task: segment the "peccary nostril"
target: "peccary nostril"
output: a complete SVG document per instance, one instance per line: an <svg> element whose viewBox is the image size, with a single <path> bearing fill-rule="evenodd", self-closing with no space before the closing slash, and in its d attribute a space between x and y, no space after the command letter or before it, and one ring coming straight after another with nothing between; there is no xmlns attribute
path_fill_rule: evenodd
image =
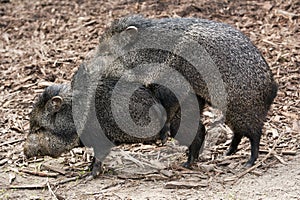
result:
<svg viewBox="0 0 300 200"><path fill-rule="evenodd" d="M27 137L25 142L23 146L23 150L24 154L26 157L26 158L30 158L31 157L36 156L36 153L39 148L39 143L38 136L35 134L29 134Z"/></svg>
<svg viewBox="0 0 300 200"><path fill-rule="evenodd" d="M30 140L29 142L27 137L27 140L25 142L23 146L23 150L24 154L26 157L27 158L29 158L33 156L32 153L32 149L34 149L30 146L32 146L30 142Z"/></svg>
<svg viewBox="0 0 300 200"><path fill-rule="evenodd" d="M25 143L23 147L23 151L26 158L30 158L30 155L28 149L29 149L27 143Z"/></svg>

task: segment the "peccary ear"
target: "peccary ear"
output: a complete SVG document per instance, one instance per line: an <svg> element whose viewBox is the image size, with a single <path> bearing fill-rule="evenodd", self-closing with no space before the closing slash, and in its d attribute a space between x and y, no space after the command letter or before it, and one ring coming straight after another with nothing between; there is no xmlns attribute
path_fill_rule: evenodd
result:
<svg viewBox="0 0 300 200"><path fill-rule="evenodd" d="M133 44L137 38L138 28L134 26L130 26L128 27L120 34L121 38L120 43L121 41L121 47L122 45L125 49L131 46L131 44Z"/></svg>
<svg viewBox="0 0 300 200"><path fill-rule="evenodd" d="M50 101L50 105L52 108L51 110L55 112L59 111L63 102L63 98L59 96L55 96L53 97L52 97Z"/></svg>
<svg viewBox="0 0 300 200"><path fill-rule="evenodd" d="M135 26L130 26L128 27L127 27L125 31L130 34L133 35L134 35L138 32L138 28Z"/></svg>

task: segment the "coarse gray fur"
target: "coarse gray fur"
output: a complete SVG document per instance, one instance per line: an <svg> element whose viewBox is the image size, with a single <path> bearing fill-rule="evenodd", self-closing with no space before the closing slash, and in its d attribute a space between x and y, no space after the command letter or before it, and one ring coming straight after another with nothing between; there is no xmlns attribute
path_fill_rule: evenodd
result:
<svg viewBox="0 0 300 200"><path fill-rule="evenodd" d="M258 155L259 143L262 131L263 124L271 104L277 93L277 85L273 78L271 70L259 51L246 36L239 31L226 24L203 19L189 18L148 19L138 15L123 18L115 21L100 40L100 47L97 56L101 57L104 54L109 55L115 53L117 48L107 48L106 43L112 37L127 31L128 27L136 27L137 31L128 35L127 38L133 38L133 41L117 41L116 44L125 44L123 48L126 54L118 59L114 65L110 65L105 73L106 77L119 77L136 66L145 63L165 63L170 67L176 70L188 80L197 96L203 99L208 103L220 109L224 112L225 122L232 130L234 135L228 154L234 153L242 137L245 136L250 139L251 147L251 158L246 165L253 165ZM219 80L213 80L214 74L205 73L205 76L210 76L211 80L205 77L183 58L175 54L181 51L182 42L192 40L198 42L205 50L208 54L220 73L227 94L215 92L209 93L208 81L214 82ZM178 38L181 38L173 52L169 52L161 49L137 49L134 47L148 42L155 43L154 38L159 38L166 34L172 34L174 30L179 31L182 35ZM139 78L138 75L134 77L146 86L166 75L163 70L145 77ZM222 95L227 95L226 100L226 107L222 107L222 102L212 100L224 99ZM162 103L168 94L160 99ZM210 65L205 65L202 67L210 67Z"/></svg>
<svg viewBox="0 0 300 200"><path fill-rule="evenodd" d="M131 109L135 114L131 115L138 125L149 124L148 110L153 104L160 103L164 106L167 112L167 122L164 128L171 129L171 135L175 137L180 121L180 103L169 90L154 83L169 77L170 83L179 84L169 76L168 70L164 68L142 74L136 74L132 69L141 64L156 63L162 63L182 74L190 84L193 90L187 91L187 95L193 93L197 95L200 113L202 113L205 102L224 111L225 122L232 130L234 134L228 155L235 152L240 141L243 136L249 137L251 144L251 157L246 165L253 165L258 155L259 143L265 118L277 92L277 85L273 78L270 68L258 50L244 34L228 25L204 19L188 18L174 18L150 19L135 15L116 20L101 37L99 47L94 57L86 61L79 69L86 72L91 77L101 75L101 77L85 83L96 86L95 102L97 117L100 123L105 125L105 133L110 140L119 143L142 142L120 131L116 131L116 125L111 119L109 103L110 94L116 81L126 74L127 82L138 82L143 85L135 96L144 100L133 99ZM196 70L194 66L180 55L182 44L190 40L195 41L205 50L203 55L208 55L220 74L226 94L210 90L209 86L219 83L214 78L213 70L208 69L211 65L202 65L203 71ZM180 33L178 42L170 52L163 49L156 49L146 48L142 49L136 48L148 42L155 43L152 38L158 38L162 36L174 33L174 29L176 33ZM190 165L198 156L205 134L205 129L200 120L196 137L190 146L189 158L186 166ZM63 128L56 130L53 124L58 123L66 124L64 120L55 118L60 115L53 114L51 124L43 123L31 123L31 134L37 133L34 129L37 124L39 131L49 132L61 136ZM30 118L36 121L43 121L40 113L49 112L42 107L36 106L33 110L39 108L39 112L34 111ZM74 122L68 122L65 128L74 131ZM110 39L119 34L123 37L119 40ZM40 100L45 107L48 102L44 99ZM74 86L74 80L79 77L77 72L72 81ZM29 146L28 141L25 146L28 152ZM82 122L88 122L89 118L85 118ZM159 121L165 117L159 116ZM149 140L156 140L158 136ZM136 29L127 29L134 26ZM72 115L69 111L65 113ZM225 98L226 105L223 104Z"/></svg>

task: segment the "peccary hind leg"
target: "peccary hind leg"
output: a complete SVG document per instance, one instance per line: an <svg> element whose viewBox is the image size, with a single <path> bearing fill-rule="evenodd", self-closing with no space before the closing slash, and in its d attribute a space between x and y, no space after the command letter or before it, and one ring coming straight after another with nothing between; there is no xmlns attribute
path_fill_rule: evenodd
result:
<svg viewBox="0 0 300 200"><path fill-rule="evenodd" d="M187 168L191 168L191 163L192 165L194 161L198 159L199 155L199 152L202 146L205 139L206 131L206 130L200 119L198 128L197 133L192 143L189 147L188 159L187 162L183 163L183 166ZM202 115L205 103L206 103L204 99L199 96L197 96L198 103L199 107L200 115Z"/></svg>
<svg viewBox="0 0 300 200"><path fill-rule="evenodd" d="M166 142L167 141L170 130L170 124L169 122L165 124L165 125L160 132L160 137L161 143L163 146Z"/></svg>
<svg viewBox="0 0 300 200"><path fill-rule="evenodd" d="M233 136L231 144L227 153L225 154L228 156L234 154L237 150L237 148L239 144L240 143L243 136L241 133L235 132Z"/></svg>
<svg viewBox="0 0 300 200"><path fill-rule="evenodd" d="M258 157L259 150L259 146L262 130L258 131L257 130L256 134L252 134L250 138L249 136L249 138L251 146L251 156L250 158L245 165L246 167L250 167L253 166Z"/></svg>
<svg viewBox="0 0 300 200"><path fill-rule="evenodd" d="M262 129L259 129L259 131L251 130L247 131L247 134L242 134L242 133L238 131L234 131L234 136L233 136L231 144L227 153L226 154L227 156L230 155L234 154L237 150L237 148L243 136L245 136L249 138L251 146L251 154L250 159L246 162L245 167L249 167L253 166L258 157L259 147L260 140L262 131Z"/></svg>

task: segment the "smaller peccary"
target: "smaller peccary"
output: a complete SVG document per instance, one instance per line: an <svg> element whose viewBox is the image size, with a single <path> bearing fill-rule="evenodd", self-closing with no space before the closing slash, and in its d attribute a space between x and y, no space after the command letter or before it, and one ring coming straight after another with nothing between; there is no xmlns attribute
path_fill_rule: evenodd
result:
<svg viewBox="0 0 300 200"><path fill-rule="evenodd" d="M98 112L98 121L95 123L100 123L104 131L106 137L112 142L111 146L104 142L99 140L99 135L87 141L82 142L78 134L74 123L72 109L72 93L70 85L55 85L47 87L37 100L30 115L30 132L24 145L24 153L28 158L36 156L43 156L47 155L53 157L57 157L73 148L86 145L93 147L95 153L99 152L97 148L104 154L104 158L109 152L110 148L114 145L118 145L124 143L153 143L160 140L163 144L166 140L171 128L172 128L171 136L175 138L180 122L180 111L174 112L178 109L172 109L171 103L175 105L178 103L174 94L164 87L155 87L156 94L155 95L149 90L142 86L133 93L129 106L131 117L136 124L142 126L150 122L149 113L149 108L158 103L163 104L166 108L166 114L162 112L159 108L155 108L156 119L160 122L167 122L160 132L150 137L135 137L126 133L119 128L112 115L110 105L110 96L113 89L118 80L108 79L104 79L101 87L98 87L96 94L96 109L99 110L99 104L103 109ZM193 151L199 154L198 146L201 146L205 136L205 128L199 121L199 129L197 135L200 140L196 139L189 147L190 152L189 156L188 163L195 159ZM101 161L95 158L90 166L92 174L95 178L101 170ZM160 97L159 93L160 91L168 94L169 101L159 102L155 96ZM199 101L202 110L204 103ZM119 106L124 106L121 100ZM189 131L187 127L184 131Z"/></svg>
<svg viewBox="0 0 300 200"><path fill-rule="evenodd" d="M72 114L72 92L70 86L66 85L54 85L46 88L42 94L39 97L30 114L30 132L24 145L24 154L28 157L47 155L53 157L58 157L63 153L70 150L75 147L84 146L77 133ZM145 143L151 143L156 142L160 139L163 143L166 141L168 130L164 128L158 133L149 137L139 138L129 135L123 132L114 121L112 115L102 110L106 119L99 118L99 121L103 128L106 136L113 144L106 149L102 149L104 154L109 153L109 148L115 145L126 143L136 143L140 142ZM147 124L149 121L149 108L154 105L160 103L152 95L152 94L142 86L133 93L131 104L129 106L131 115L134 122L140 125ZM92 165L91 163L92 175L95 177L101 169L101 161L94 158ZM98 92L98 95L109 95L111 90L110 88L114 86L117 81L108 80L105 84L109 90L101 89L102 93ZM160 123L164 123L166 116L157 107L154 111L155 119ZM103 103L109 103L108 98L103 98ZM106 147L101 146L101 140L97 145L99 148L107 148ZM106 105L108 109L111 106ZM89 144L95 148L93 144ZM120 106L125 106L121 104Z"/></svg>

